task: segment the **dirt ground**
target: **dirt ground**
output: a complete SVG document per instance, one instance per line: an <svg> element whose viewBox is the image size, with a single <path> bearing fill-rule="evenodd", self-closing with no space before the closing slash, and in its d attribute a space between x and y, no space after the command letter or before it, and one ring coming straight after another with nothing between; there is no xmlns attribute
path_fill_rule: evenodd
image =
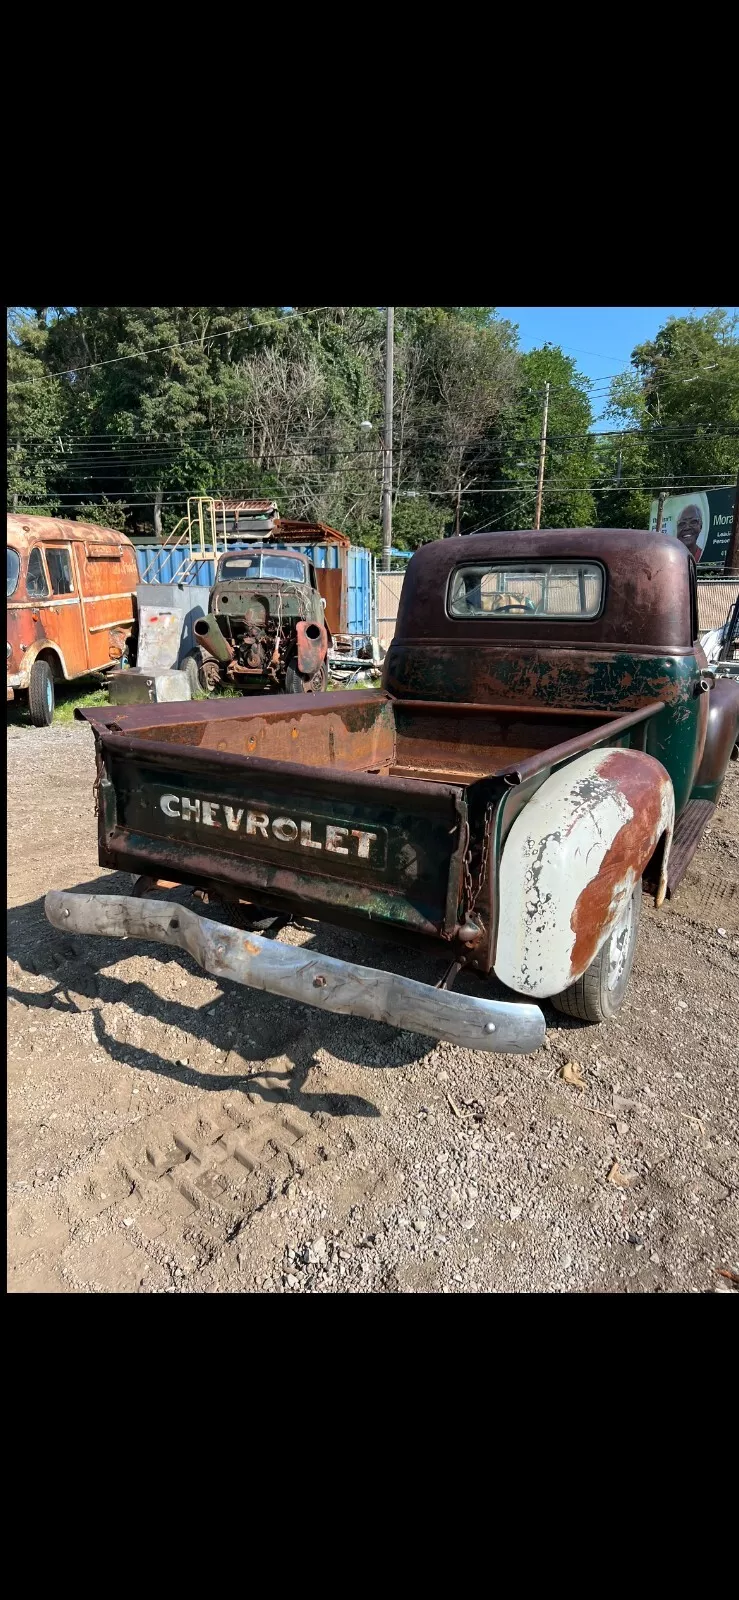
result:
<svg viewBox="0 0 739 1600"><path fill-rule="evenodd" d="M719 808L676 900L658 914L646 899L634 973L619 1021L597 1028L569 1022L547 1008L547 1047L527 1058L471 1052L357 1019L334 1016L206 977L187 956L140 943L62 937L43 917L43 896L50 887L129 893L132 879L97 866L92 732L75 726L9 727L9 1289L33 1293L188 1292L733 1292L730 1272L739 1273L739 766L732 764ZM284 929L281 939L436 982L444 963L354 934L309 925ZM564 1080L562 1070L574 1060L585 1088Z"/></svg>

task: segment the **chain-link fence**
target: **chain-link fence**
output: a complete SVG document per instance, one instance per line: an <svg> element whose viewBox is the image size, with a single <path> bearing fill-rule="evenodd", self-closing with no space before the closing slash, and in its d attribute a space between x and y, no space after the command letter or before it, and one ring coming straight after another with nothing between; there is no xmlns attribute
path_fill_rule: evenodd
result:
<svg viewBox="0 0 739 1600"><path fill-rule="evenodd" d="M697 587L698 591L699 628L701 633L724 627L739 594L739 573L735 575L699 579Z"/></svg>
<svg viewBox="0 0 739 1600"><path fill-rule="evenodd" d="M698 579L698 595L699 627L701 633L723 627L731 612L739 593L739 573ZM376 600L375 613L377 635L385 649L393 638L404 573L383 573L378 570L376 574Z"/></svg>
<svg viewBox="0 0 739 1600"><path fill-rule="evenodd" d="M405 574L401 573L387 573L376 570L376 596L375 605L376 633L382 647L386 650L393 638L401 593Z"/></svg>

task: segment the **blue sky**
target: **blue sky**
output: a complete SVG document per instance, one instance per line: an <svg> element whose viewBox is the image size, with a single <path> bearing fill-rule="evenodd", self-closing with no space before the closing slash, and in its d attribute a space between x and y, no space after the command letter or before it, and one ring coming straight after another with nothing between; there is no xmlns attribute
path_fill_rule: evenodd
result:
<svg viewBox="0 0 739 1600"><path fill-rule="evenodd" d="M654 337L670 315L704 314L710 307L641 307L637 306L605 307L496 307L496 314L518 324L521 349L528 350L549 341L562 347L565 353L574 357L580 370L598 385L593 395L593 407L597 420L607 397L607 385L603 380L628 367L633 346ZM735 312L737 308L723 308ZM609 425L600 421L599 426Z"/></svg>

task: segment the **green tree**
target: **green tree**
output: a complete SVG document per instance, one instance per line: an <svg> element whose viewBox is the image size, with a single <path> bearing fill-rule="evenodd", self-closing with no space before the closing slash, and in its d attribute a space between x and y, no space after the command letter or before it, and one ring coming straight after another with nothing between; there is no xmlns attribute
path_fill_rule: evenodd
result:
<svg viewBox="0 0 739 1600"><path fill-rule="evenodd" d="M59 507L87 507L103 500L128 504L139 525L148 517L157 531L168 531L184 510L188 494L272 493L285 514L312 517L344 527L372 544L379 536L385 349L384 307L84 307L37 308L28 333L14 342L16 443L27 453L10 471L28 492L32 465L38 493L54 494ZM515 331L488 307L398 307L396 313L395 501L398 542L438 536L464 490L487 481L490 437L515 402L520 375ZM43 435L44 451L27 449L31 436ZM408 492L420 497L404 509Z"/></svg>
<svg viewBox="0 0 739 1600"><path fill-rule="evenodd" d="M58 463L63 459L59 435L64 425L66 409L62 383L49 375L46 362L49 334L44 308L13 308L8 312L7 335L8 359L7 395L8 481L8 510L51 515L58 505L49 487Z"/></svg>
<svg viewBox="0 0 739 1600"><path fill-rule="evenodd" d="M444 524L464 513L466 494L485 481L489 457L488 438L515 401L519 379L519 360L513 326L494 316L493 308L396 308L396 371L394 429L396 511L409 491L421 496L421 504L412 515L416 539L424 521L428 537L437 537Z"/></svg>
<svg viewBox="0 0 739 1600"><path fill-rule="evenodd" d="M519 399L489 442L489 495L467 510L463 527L486 520L493 526L512 529L533 527L545 383L550 383L547 442L541 522L542 528L591 526L597 514L591 489L596 447L591 431L592 415L589 380L578 372L575 361L556 346L548 344L518 357Z"/></svg>
<svg viewBox="0 0 739 1600"><path fill-rule="evenodd" d="M414 550L424 543L444 537L445 531L453 525L453 515L448 504L441 502L439 498L431 499L421 493L411 492L410 497L398 499L393 514L393 545L402 550Z"/></svg>
<svg viewBox="0 0 739 1600"><path fill-rule="evenodd" d="M128 509L125 502L111 502L104 496L101 503L79 505L77 509L76 520L86 522L93 525L126 533L129 525Z"/></svg>
<svg viewBox="0 0 739 1600"><path fill-rule="evenodd" d="M602 452L610 471L616 450L622 453L622 479L629 487L605 499L601 511L632 518L631 525L647 527L650 501L662 489L676 493L692 488L728 485L736 475L739 450L739 357L738 318L719 308L700 316L670 318L654 339L634 348L631 369L614 380L607 414L627 431Z"/></svg>
<svg viewBox="0 0 739 1600"><path fill-rule="evenodd" d="M648 528L651 493L642 486L648 479L648 443L640 433L618 431L596 439L595 472L597 511L597 525L601 527Z"/></svg>
<svg viewBox="0 0 739 1600"><path fill-rule="evenodd" d="M493 426L497 425L516 395L519 363L508 324L478 326L473 322L448 317L430 335L428 353L429 374L427 424L432 431L430 454L439 477L439 488L446 489L459 507L464 493L479 484L488 451L487 438Z"/></svg>

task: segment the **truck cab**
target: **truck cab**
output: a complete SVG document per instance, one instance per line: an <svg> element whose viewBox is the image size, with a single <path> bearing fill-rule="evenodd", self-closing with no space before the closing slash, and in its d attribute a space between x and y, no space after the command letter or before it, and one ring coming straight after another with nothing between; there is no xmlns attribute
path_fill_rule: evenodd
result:
<svg viewBox="0 0 739 1600"><path fill-rule="evenodd" d="M328 681L327 657L329 636L324 617L324 602L318 592L313 563L300 551L273 547L252 546L241 550L231 549L220 557L210 598L208 617L195 623L195 633L203 658L203 687L215 687L218 682L231 683L245 693L314 693L325 689Z"/></svg>
<svg viewBox="0 0 739 1600"><path fill-rule="evenodd" d="M673 788L678 818L691 801L716 802L736 736L737 697L730 683L716 680L700 643L695 562L683 545L672 537L635 530L583 529L480 534L424 546L411 560L402 593L395 634L385 660L383 685L397 700L428 699L460 703L515 705L546 717L626 713L660 700L665 710L647 726L644 749L667 768Z"/></svg>

